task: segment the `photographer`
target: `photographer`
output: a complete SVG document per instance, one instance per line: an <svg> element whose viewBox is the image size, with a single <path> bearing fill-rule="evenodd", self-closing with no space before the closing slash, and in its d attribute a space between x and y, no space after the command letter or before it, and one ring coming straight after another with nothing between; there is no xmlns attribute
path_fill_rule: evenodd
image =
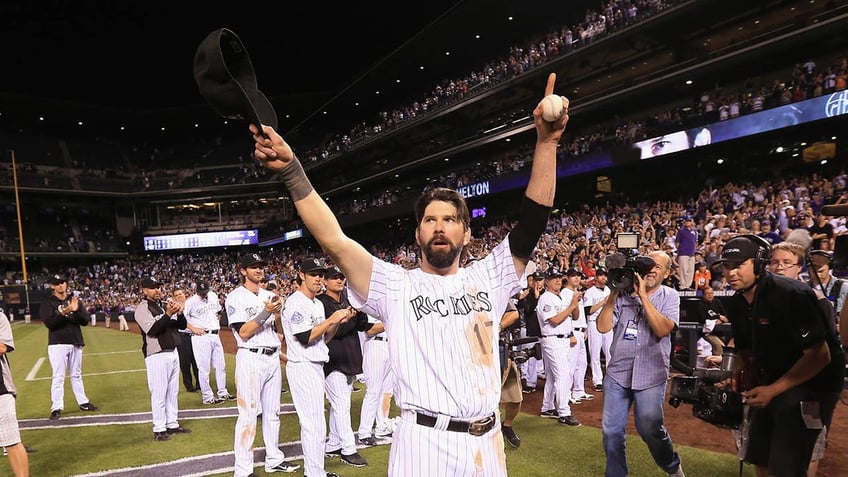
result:
<svg viewBox="0 0 848 477"><path fill-rule="evenodd" d="M518 309L524 324L524 337L539 337L541 334L540 325L536 313L537 304L540 296L544 291L544 275L541 271L537 271L527 277L528 287L520 292L518 296ZM529 357L520 367L525 380L523 391L525 393L530 393L535 392L539 373L543 368L543 361L539 360L534 357Z"/></svg>
<svg viewBox="0 0 848 477"><path fill-rule="evenodd" d="M625 440L629 410L633 406L636 428L657 464L672 477L684 477L680 458L663 423L663 402L668 377L671 342L670 335L679 322L680 297L675 290L660 283L670 274L671 258L665 252L655 251L648 255L655 265L643 276L635 271L632 289L613 288L597 319L598 332L614 331L611 349L612 358L607 365L607 373L603 385L604 393L602 430L606 459L606 477L628 476Z"/></svg>
<svg viewBox="0 0 848 477"><path fill-rule="evenodd" d="M737 373L745 373L735 384L743 396L743 401L751 407L748 441L744 460L756 466L757 475L806 476L816 442L825 426L829 426L843 383L844 369L838 342L828 329L827 316L810 287L797 280L775 275L765 268L771 260L771 245L759 236L741 234L724 244L720 261L724 266L724 274L731 287L738 292L727 302L727 314L730 319L737 353L751 355L751 360L736 360Z"/></svg>
<svg viewBox="0 0 848 477"><path fill-rule="evenodd" d="M500 328L503 338L501 342L504 349L502 368L502 382L500 403L503 408L502 433L505 439L514 448L520 447L521 441L515 432L512 426L513 421L518 414L523 400L520 378L518 367L511 355L510 336L510 328L519 323L519 312L513 300L509 300L500 323Z"/></svg>

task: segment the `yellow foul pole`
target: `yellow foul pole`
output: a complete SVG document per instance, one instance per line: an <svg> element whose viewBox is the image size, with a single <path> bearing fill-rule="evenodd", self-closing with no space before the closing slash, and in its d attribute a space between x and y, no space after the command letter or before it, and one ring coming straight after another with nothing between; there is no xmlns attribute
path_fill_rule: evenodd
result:
<svg viewBox="0 0 848 477"><path fill-rule="evenodd" d="M17 217L22 269L23 273L23 280L27 293L27 306L29 306L28 287L28 279L25 255L24 239L22 227L22 223L18 190L18 185L16 163L14 150L11 150L11 155L13 179Z"/></svg>

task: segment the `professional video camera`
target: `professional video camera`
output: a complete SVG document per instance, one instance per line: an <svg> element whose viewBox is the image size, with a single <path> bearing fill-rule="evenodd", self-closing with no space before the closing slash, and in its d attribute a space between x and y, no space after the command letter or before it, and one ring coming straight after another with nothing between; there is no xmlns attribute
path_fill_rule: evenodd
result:
<svg viewBox="0 0 848 477"><path fill-rule="evenodd" d="M672 364L674 368L688 375L672 377L671 382L669 404L676 408L683 402L693 406L692 413L697 418L721 428L730 429L739 429L743 419L743 403L741 393L730 389L721 389L715 385L732 377L736 355L732 348L726 347L722 356L722 368L690 368L674 359Z"/></svg>
<svg viewBox="0 0 848 477"><path fill-rule="evenodd" d="M499 345L501 352L501 368L504 369L506 365L506 359L507 357L514 362L519 365L525 362L531 357L541 361L542 355L541 344L538 342L540 337L527 337L523 338L519 337L519 330L505 330L500 334ZM522 345L533 343L535 344L531 347L519 349Z"/></svg>
<svg viewBox="0 0 848 477"><path fill-rule="evenodd" d="M638 255L640 233L618 233L616 236L617 252L609 255L605 258L605 266L608 272L608 284L611 288L626 291L632 290L635 280L634 273L644 276L652 270L655 265L654 260L649 257Z"/></svg>

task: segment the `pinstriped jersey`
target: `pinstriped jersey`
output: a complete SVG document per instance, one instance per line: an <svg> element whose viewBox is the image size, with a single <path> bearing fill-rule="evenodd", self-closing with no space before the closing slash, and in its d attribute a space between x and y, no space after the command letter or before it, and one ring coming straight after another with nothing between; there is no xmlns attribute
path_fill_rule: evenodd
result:
<svg viewBox="0 0 848 477"><path fill-rule="evenodd" d="M220 328L220 323L217 314L221 308L217 293L210 291L203 297L195 295L186 300L184 307L184 314L189 324L201 328L208 330L216 330Z"/></svg>
<svg viewBox="0 0 848 477"><path fill-rule="evenodd" d="M562 289L559 294L546 290L539 298L536 309L542 336L560 335L567 335L572 333L573 325L573 321L569 316L557 325L552 325L549 319L565 310L570 303L571 295L567 295L569 300L567 304L562 294L568 290Z"/></svg>
<svg viewBox="0 0 848 477"><path fill-rule="evenodd" d="M242 285L228 294L225 303L229 324L244 323L255 318L257 314L265 308L265 303L275 295L270 291L260 288L258 294L251 292ZM274 321L271 317L247 341L243 340L237 331L233 330L238 347L244 348L265 347L280 347L280 340L274 329Z"/></svg>
<svg viewBox="0 0 848 477"><path fill-rule="evenodd" d="M565 321L571 321L571 326L578 328L587 328L587 320L584 308L582 304L582 298L577 307L579 315L578 320L573 320L570 315ZM560 293L563 303L566 308L570 305L574 297L575 291L564 287Z"/></svg>
<svg viewBox="0 0 848 477"><path fill-rule="evenodd" d="M325 321L325 311L323 303L316 298L310 299L298 289L286 300L282 315L283 330L287 346L286 353L289 361L296 362L319 362L324 363L329 360L329 351L323 336L307 346L303 346L295 336L300 333L308 331Z"/></svg>
<svg viewBox="0 0 848 477"><path fill-rule="evenodd" d="M467 420L481 418L497 411L500 396L501 378L497 349L498 334L496 330L510 297L520 289L508 243L505 239L487 256L452 275L444 276L425 273L419 269L408 270L372 257L373 265L369 295L365 303L353 292L350 296L353 306L382 320L385 325L392 367L395 371L395 399L401 409L444 415Z"/></svg>

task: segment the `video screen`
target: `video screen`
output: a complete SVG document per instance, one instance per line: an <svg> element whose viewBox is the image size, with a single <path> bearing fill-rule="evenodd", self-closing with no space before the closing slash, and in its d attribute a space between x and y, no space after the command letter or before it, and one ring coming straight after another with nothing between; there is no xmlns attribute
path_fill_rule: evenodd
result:
<svg viewBox="0 0 848 477"><path fill-rule="evenodd" d="M150 236L144 237L144 250L149 251L158 251L217 247L251 245L255 245L259 243L258 229L246 229L243 230L208 232L168 235Z"/></svg>

